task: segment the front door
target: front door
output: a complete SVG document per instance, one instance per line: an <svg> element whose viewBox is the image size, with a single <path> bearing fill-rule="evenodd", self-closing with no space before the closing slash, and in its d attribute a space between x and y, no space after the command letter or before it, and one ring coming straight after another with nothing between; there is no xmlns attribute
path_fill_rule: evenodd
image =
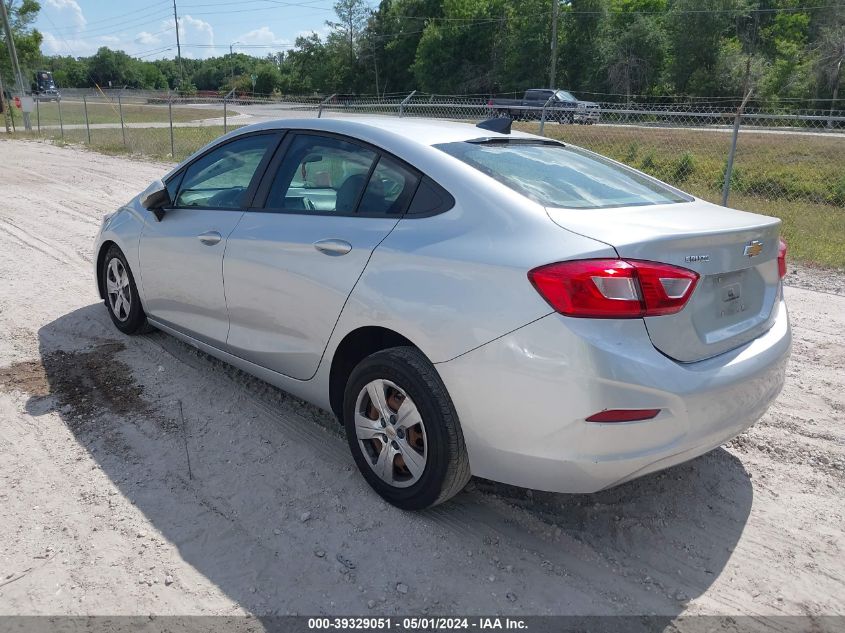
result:
<svg viewBox="0 0 845 633"><path fill-rule="evenodd" d="M242 137L219 146L197 159L185 169L171 208L165 210L159 222L151 214L141 235L139 253L146 312L153 318L209 343L222 346L225 342L228 329L228 319L223 287L222 264L227 239L241 218L254 190L254 185L278 140L278 134L261 134Z"/></svg>

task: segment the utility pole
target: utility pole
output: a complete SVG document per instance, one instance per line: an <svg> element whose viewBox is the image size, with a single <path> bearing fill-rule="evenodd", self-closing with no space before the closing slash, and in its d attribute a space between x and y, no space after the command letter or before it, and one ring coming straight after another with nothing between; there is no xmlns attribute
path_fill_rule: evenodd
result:
<svg viewBox="0 0 845 633"><path fill-rule="evenodd" d="M9 107L4 101L4 88L3 84L2 75L0 75L0 110L2 110L6 132L8 134L12 132L10 125L9 118ZM0 0L1 3L5 0Z"/></svg>
<svg viewBox="0 0 845 633"><path fill-rule="evenodd" d="M241 44L241 42L237 41L230 44L230 60L231 74L232 84L234 87L234 75L235 61L233 55L234 55L233 50L233 46L237 44Z"/></svg>
<svg viewBox="0 0 845 633"><path fill-rule="evenodd" d="M184 74L181 54L181 50L178 17L177 13L176 0L173 0L173 5L174 19L176 27L176 32L177 54L179 66L180 74L180 90L184 81Z"/></svg>
<svg viewBox="0 0 845 633"><path fill-rule="evenodd" d="M25 95L24 83L20 68L9 19L5 0L0 0L0 16L2 18L13 69L13 74L15 72L19 96L23 99ZM26 131L31 131L32 129L29 113L24 108L23 115L24 125Z"/></svg>
<svg viewBox="0 0 845 633"><path fill-rule="evenodd" d="M560 0L552 0L552 23L551 46L550 75L550 83L549 88L553 90L556 89L556 70L558 37L557 37L559 17Z"/></svg>
<svg viewBox="0 0 845 633"><path fill-rule="evenodd" d="M378 97L380 93L379 88L379 84L378 69L376 52L374 43L371 39L371 48L373 57L375 77L376 95Z"/></svg>

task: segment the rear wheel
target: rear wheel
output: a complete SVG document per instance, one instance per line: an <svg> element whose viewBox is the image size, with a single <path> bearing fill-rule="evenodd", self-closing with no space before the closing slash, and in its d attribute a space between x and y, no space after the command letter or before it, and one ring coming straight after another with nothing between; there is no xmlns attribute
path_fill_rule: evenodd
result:
<svg viewBox="0 0 845 633"><path fill-rule="evenodd" d="M470 478L469 463L457 415L447 391L435 369L422 353L412 347L398 347L375 353L362 361L353 371L347 384L344 400L344 421L349 446L360 472L375 491L392 504L403 509L416 510L442 503L462 490Z"/></svg>
<svg viewBox="0 0 845 633"><path fill-rule="evenodd" d="M103 262L101 275L106 307L115 326L122 332L126 334L134 334L148 330L146 316L141 306L140 299L134 279L122 251L117 246L112 245L107 252Z"/></svg>

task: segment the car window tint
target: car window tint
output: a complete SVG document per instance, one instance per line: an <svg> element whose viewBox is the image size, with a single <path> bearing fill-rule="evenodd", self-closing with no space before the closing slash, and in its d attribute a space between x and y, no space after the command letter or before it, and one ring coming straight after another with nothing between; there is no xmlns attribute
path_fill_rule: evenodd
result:
<svg viewBox="0 0 845 633"><path fill-rule="evenodd" d="M417 185L417 176L396 161L388 157L382 157L373 171L357 211L360 214L368 214L401 215L406 210Z"/></svg>
<svg viewBox="0 0 845 633"><path fill-rule="evenodd" d="M364 189L372 166L377 156L375 152L353 143L330 137L302 134L294 137L277 171L265 205L268 209L288 211L303 211L344 214L353 213Z"/></svg>
<svg viewBox="0 0 845 633"><path fill-rule="evenodd" d="M407 212L409 216L417 216L430 215L444 212L450 209L454 206L455 202L454 198L439 185L428 177L423 177L417 189L409 208Z"/></svg>
<svg viewBox="0 0 845 633"><path fill-rule="evenodd" d="M528 198L544 206L583 209L624 206L635 206L687 202L692 198L639 172L582 149L553 143L535 142L482 143L458 142L438 145L439 149L457 158Z"/></svg>
<svg viewBox="0 0 845 633"><path fill-rule="evenodd" d="M242 208L245 202L244 197L258 166L268 149L275 139L275 135L254 135L235 140L213 150L193 163L187 168L176 201L176 207L235 208Z"/></svg>

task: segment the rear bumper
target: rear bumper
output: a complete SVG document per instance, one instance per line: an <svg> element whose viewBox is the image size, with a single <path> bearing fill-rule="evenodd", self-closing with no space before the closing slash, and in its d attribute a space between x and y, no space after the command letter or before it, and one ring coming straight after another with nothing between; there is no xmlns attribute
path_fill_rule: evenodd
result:
<svg viewBox="0 0 845 633"><path fill-rule="evenodd" d="M662 355L653 347L641 320L598 321L550 315L460 357L437 366L459 413L474 475L519 486L559 492L584 493L593 492L691 459L716 447L745 430L761 416L782 388L791 345L791 335L786 307L781 300L772 329L742 347L701 362L680 364ZM627 423L599 424L585 422L585 418L603 409L658 409L662 412L652 420Z"/></svg>

